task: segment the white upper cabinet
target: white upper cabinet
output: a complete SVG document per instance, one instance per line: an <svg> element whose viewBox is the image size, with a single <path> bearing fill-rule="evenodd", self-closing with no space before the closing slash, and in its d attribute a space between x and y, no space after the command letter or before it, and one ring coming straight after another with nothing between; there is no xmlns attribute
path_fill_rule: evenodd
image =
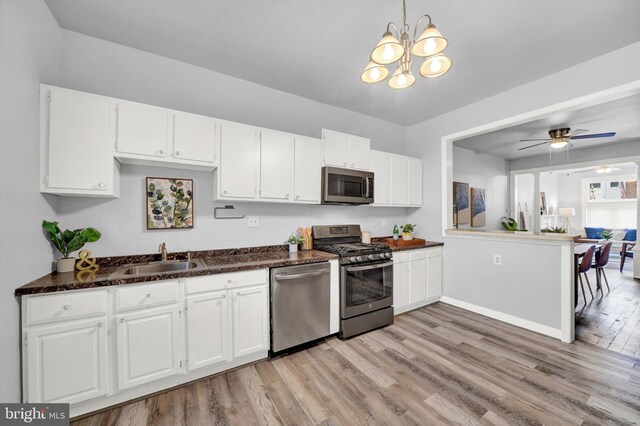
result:
<svg viewBox="0 0 640 426"><path fill-rule="evenodd" d="M370 164L370 140L365 138L325 129L322 132L323 138L323 150L324 165L330 166L369 170Z"/></svg>
<svg viewBox="0 0 640 426"><path fill-rule="evenodd" d="M262 129L260 135L260 188L259 195L261 199L286 201L291 199L292 195L294 158L294 135L272 130Z"/></svg>
<svg viewBox="0 0 640 426"><path fill-rule="evenodd" d="M322 146L321 140L303 136L295 136L294 171L294 201L302 203L320 203L321 191Z"/></svg>
<svg viewBox="0 0 640 426"><path fill-rule="evenodd" d="M146 105L122 101L114 102L116 118L116 148L117 154L129 154L152 157L167 157L169 148L169 136L170 112L164 109Z"/></svg>
<svg viewBox="0 0 640 426"><path fill-rule="evenodd" d="M171 153L172 157L178 160L183 160L215 164L216 161L217 145L217 122L214 118L193 114L177 112L174 115L174 128L173 149Z"/></svg>
<svg viewBox="0 0 640 426"><path fill-rule="evenodd" d="M390 182L391 176L391 154L379 151L371 150L371 171L374 172L374 205L390 205L390 196L391 186Z"/></svg>
<svg viewBox="0 0 640 426"><path fill-rule="evenodd" d="M391 194L390 196L391 204L397 206L404 206L408 204L408 157L394 154L391 154Z"/></svg>
<svg viewBox="0 0 640 426"><path fill-rule="evenodd" d="M422 206L422 182L423 178L422 171L422 160L414 158L408 158L408 204L412 206Z"/></svg>
<svg viewBox="0 0 640 426"><path fill-rule="evenodd" d="M40 136L41 192L63 195L117 196L119 192L119 170L113 156L113 148L110 142L110 125L109 100L103 97L42 85L41 90L41 125Z"/></svg>
<svg viewBox="0 0 640 426"><path fill-rule="evenodd" d="M257 198L257 184L260 156L258 141L259 130L255 127L227 121L221 122L220 151L220 164L216 173L216 199L241 199L249 200Z"/></svg>

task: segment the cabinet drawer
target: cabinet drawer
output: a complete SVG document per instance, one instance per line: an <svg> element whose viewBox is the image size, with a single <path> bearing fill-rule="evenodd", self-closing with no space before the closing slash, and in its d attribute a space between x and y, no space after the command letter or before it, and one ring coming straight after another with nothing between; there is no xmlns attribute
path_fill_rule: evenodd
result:
<svg viewBox="0 0 640 426"><path fill-rule="evenodd" d="M186 293L189 294L211 291L216 291L229 288L234 288L267 283L267 272L264 268L259 270L255 270L229 273L215 274L214 275L189 278L186 281Z"/></svg>
<svg viewBox="0 0 640 426"><path fill-rule="evenodd" d="M395 263L399 263L408 262L410 257L409 258L409 253L408 251L404 251L402 252L394 252L393 255L393 259Z"/></svg>
<svg viewBox="0 0 640 426"><path fill-rule="evenodd" d="M413 250L409 252L410 254L410 259L411 261L418 260L422 260L427 258L427 251L423 249L421 250Z"/></svg>
<svg viewBox="0 0 640 426"><path fill-rule="evenodd" d="M27 325L85 317L96 315L106 315L107 311L107 290L90 290L92 291L72 292L65 292L51 295L35 296L27 296L26 301Z"/></svg>
<svg viewBox="0 0 640 426"><path fill-rule="evenodd" d="M169 304L178 302L179 298L179 287L177 281L168 281L123 288L118 288L116 292L116 308L118 312L129 310Z"/></svg>
<svg viewBox="0 0 640 426"><path fill-rule="evenodd" d="M437 247L435 248L429 249L425 252L427 252L427 258L440 257L442 256L442 249L441 247Z"/></svg>

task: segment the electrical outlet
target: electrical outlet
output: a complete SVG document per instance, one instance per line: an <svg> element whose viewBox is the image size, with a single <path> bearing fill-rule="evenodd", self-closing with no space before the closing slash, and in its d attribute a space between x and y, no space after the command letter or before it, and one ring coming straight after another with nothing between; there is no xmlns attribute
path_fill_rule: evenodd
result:
<svg viewBox="0 0 640 426"><path fill-rule="evenodd" d="M387 225L387 220L386 218L382 218L381 221L381 225L382 227L386 227Z"/></svg>
<svg viewBox="0 0 640 426"><path fill-rule="evenodd" d="M259 217L257 216L248 216L248 227L255 227L253 228L259 227Z"/></svg>
<svg viewBox="0 0 640 426"><path fill-rule="evenodd" d="M501 255L496 255L498 254L494 255L493 260L494 265L502 265L502 259Z"/></svg>

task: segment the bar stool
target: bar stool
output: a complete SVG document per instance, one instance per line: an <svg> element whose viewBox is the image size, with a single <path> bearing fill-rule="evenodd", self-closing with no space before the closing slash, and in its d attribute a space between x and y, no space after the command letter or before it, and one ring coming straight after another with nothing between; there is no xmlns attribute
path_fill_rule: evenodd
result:
<svg viewBox="0 0 640 426"><path fill-rule="evenodd" d="M601 276L604 277L605 283L609 293L610 289L608 282L604 269L604 267L608 264L610 251L612 247L613 243L608 241L600 250L599 254L596 254L596 262L591 266L596 270L597 286L603 294L601 283Z"/></svg>
<svg viewBox="0 0 640 426"><path fill-rule="evenodd" d="M590 270L592 266L595 249L595 245L588 248L583 257L578 270L578 275L580 283L585 304L585 306L587 302L582 277L583 273L591 294L593 300L593 293L586 273Z"/></svg>

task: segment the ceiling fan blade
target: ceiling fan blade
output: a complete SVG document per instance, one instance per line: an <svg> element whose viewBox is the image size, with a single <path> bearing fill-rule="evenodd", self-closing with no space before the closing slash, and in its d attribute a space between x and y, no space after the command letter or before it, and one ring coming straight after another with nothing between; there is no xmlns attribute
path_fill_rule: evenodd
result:
<svg viewBox="0 0 640 426"><path fill-rule="evenodd" d="M553 139L546 138L544 139L523 139L519 140L522 142L525 141L529 142L530 141L547 141L547 142L552 140Z"/></svg>
<svg viewBox="0 0 640 426"><path fill-rule="evenodd" d="M544 141L546 142L543 142L536 144L521 148L517 149L520 150L518 151L523 150L538 146L543 145L548 143L548 141Z"/></svg>
<svg viewBox="0 0 640 426"><path fill-rule="evenodd" d="M611 137L616 135L616 132L607 132L609 133L604 133L592 134L575 136L571 136L570 139L574 140L581 139L602 138Z"/></svg>
<svg viewBox="0 0 640 426"><path fill-rule="evenodd" d="M568 136L575 136L589 131L586 129L575 129L577 130L570 131Z"/></svg>
<svg viewBox="0 0 640 426"><path fill-rule="evenodd" d="M577 173L581 173L590 172L596 170L595 168L590 168L588 169L575 171L571 172L575 174Z"/></svg>

